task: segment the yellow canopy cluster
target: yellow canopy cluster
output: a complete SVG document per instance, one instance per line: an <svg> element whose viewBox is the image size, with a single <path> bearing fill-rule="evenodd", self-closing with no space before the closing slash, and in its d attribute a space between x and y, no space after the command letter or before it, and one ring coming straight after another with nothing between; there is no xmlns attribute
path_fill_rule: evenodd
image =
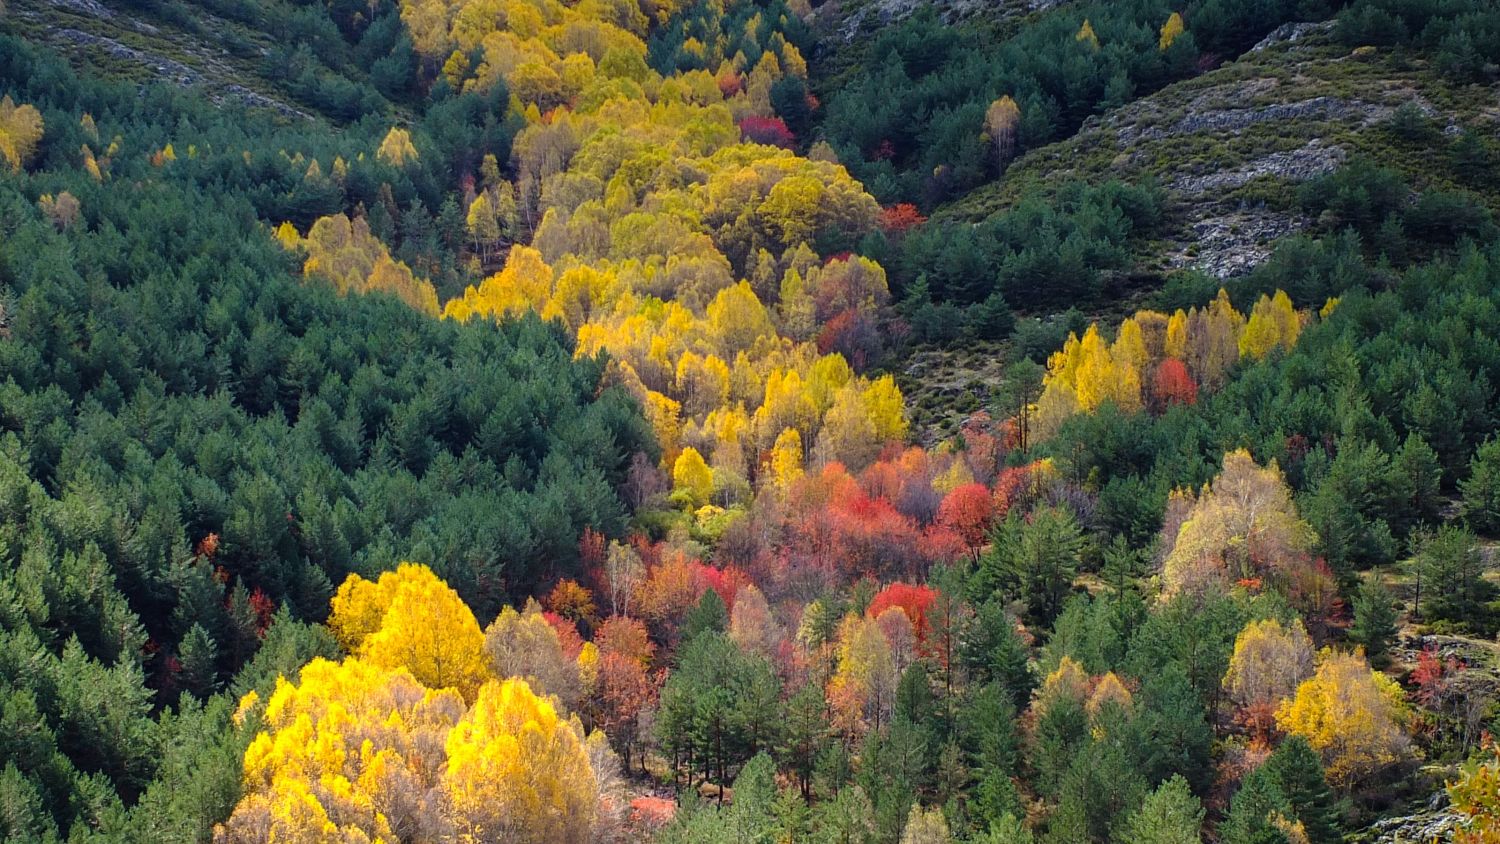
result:
<svg viewBox="0 0 1500 844"><path fill-rule="evenodd" d="M44 121L36 108L27 104L16 105L9 95L0 98L0 160L17 172L30 161L44 133Z"/></svg>
<svg viewBox="0 0 1500 844"><path fill-rule="evenodd" d="M415 276L405 263L393 259L385 245L371 233L367 222L362 218L349 219L343 213L318 219L304 238L287 222L276 228L275 237L288 249L303 249L308 256L304 264L304 275L325 278L342 294L383 292L394 295L413 308L436 316L439 310L436 292L429 281Z"/></svg>
<svg viewBox="0 0 1500 844"><path fill-rule="evenodd" d="M1247 450L1239 449L1225 454L1222 472L1202 491L1174 535L1164 537L1167 543L1163 577L1166 594L1197 593L1210 588L1222 588L1240 579L1285 578L1310 564L1315 535L1310 526L1301 519L1279 466L1272 460L1266 467L1259 466Z"/></svg>
<svg viewBox="0 0 1500 844"><path fill-rule="evenodd" d="M602 734L587 735L576 718L569 718L554 697L537 693L528 680L494 673L491 668L515 667L559 685L558 672L533 665L510 666L519 630L529 647L550 636L552 647L519 654L534 663L539 653L564 661L555 633L535 609L501 615L486 642L469 610L452 590L424 566L405 564L373 581L351 575L335 596L330 626L340 642L356 655L337 663L318 658L304 667L296 683L281 677L262 711L255 693L248 694L235 721L260 727L244 759L245 796L214 838L223 844L275 841L379 842L496 840L543 843L584 844L610 809L592 759L607 753Z"/></svg>
<svg viewBox="0 0 1500 844"><path fill-rule="evenodd" d="M1128 413L1140 410L1153 386L1151 380L1159 365L1170 359L1181 363L1197 388L1216 389L1224 383L1230 368L1241 358L1261 359L1276 349L1293 349L1304 325L1311 319L1310 313L1297 311L1284 291L1259 297L1248 319L1234 308L1223 289L1208 306L1170 314L1144 310L1121 322L1112 343L1105 340L1097 323L1090 325L1081 339L1071 334L1061 350L1050 357L1043 392L1037 406L1033 432L1041 439L1051 435L1073 414L1094 411L1107 400Z"/></svg>
<svg viewBox="0 0 1500 844"><path fill-rule="evenodd" d="M1282 703L1276 714L1277 727L1289 733L1305 736L1311 746L1322 754L1329 781L1345 789L1390 766L1417 756L1404 727L1410 717L1403 690L1393 678L1371 669L1360 653L1341 653L1325 649L1319 656L1316 672L1299 686L1294 697Z"/></svg>
<svg viewBox="0 0 1500 844"><path fill-rule="evenodd" d="M663 80L646 62L649 27L666 22L678 4L668 0L588 0L567 4L553 0L401 0L401 16L411 32L416 50L431 62L441 63L444 76L455 88L484 90L503 80L519 111L543 114L558 106L601 97L612 91L654 93ZM806 76L806 59L776 30L760 45L764 54L752 68L743 53L729 54L728 38L721 34L707 42L691 37L683 47L701 68L719 68L718 76L749 76L745 84L728 86L748 107L763 106L758 113L768 113L770 85L785 72ZM756 43L762 20L756 15L743 34ZM469 57L477 53L480 57L476 64Z"/></svg>
<svg viewBox="0 0 1500 844"><path fill-rule="evenodd" d="M722 57L723 43L688 45L703 56L703 68L664 77L647 66L643 36L672 10L670 4L593 0L568 6L551 0L402 0L402 14L422 55L443 62L451 83L482 88L503 77L528 123L513 144L514 192L490 184L471 201L467 222L479 253L530 230L530 245L513 244L503 267L444 306L449 318L494 317L534 310L577 331L579 355L609 352L615 379L639 396L664 448L663 466L670 470L688 446L696 450L724 486L741 488L766 473L790 480L785 464L796 434L798 454L862 465L906 431L902 400L892 381L860 379L841 355L822 355L815 344L831 319L870 319L891 297L883 268L861 257L825 263L810 246L823 230L867 231L876 224L880 207L840 164L741 140L741 119L770 116L769 87L785 74L806 74L805 61L781 35L769 35L759 62L747 68L743 56ZM321 219L308 235L309 271L332 277L341 289L390 289L427 311L426 286L370 243L360 221ZM381 149L410 145L395 129ZM774 456L784 469L762 473ZM473 68L466 55L483 55Z"/></svg>

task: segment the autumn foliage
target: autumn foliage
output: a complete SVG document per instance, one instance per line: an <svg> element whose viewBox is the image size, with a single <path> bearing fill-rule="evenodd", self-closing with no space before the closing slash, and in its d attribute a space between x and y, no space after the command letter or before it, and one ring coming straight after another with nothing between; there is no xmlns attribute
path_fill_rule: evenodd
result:
<svg viewBox="0 0 1500 844"><path fill-rule="evenodd" d="M1340 653L1325 649L1319 656L1315 674L1300 684L1294 697L1282 703L1275 716L1279 729L1306 737L1310 745L1322 754L1329 780L1340 787L1351 787L1391 766L1416 758L1405 725L1410 715L1400 685L1384 674L1372 670L1360 654Z"/></svg>
<svg viewBox="0 0 1500 844"><path fill-rule="evenodd" d="M790 148L795 144L795 137L780 117L764 117L750 115L741 119L739 123L740 131L746 139L755 143Z"/></svg>
<svg viewBox="0 0 1500 844"><path fill-rule="evenodd" d="M27 104L16 105L9 95L0 98L0 161L17 173L30 162L44 133L44 121L36 108Z"/></svg>
<svg viewBox="0 0 1500 844"><path fill-rule="evenodd" d="M1232 366L1242 358L1260 360L1276 349L1291 350L1311 315L1296 311L1285 292L1260 297L1248 318L1234 308L1224 290L1206 306L1168 314L1142 310L1118 325L1113 341L1106 340L1098 323L1090 325L1081 339L1071 334L1062 350L1050 356L1042 394L1037 403L1033 432L1040 440L1051 436L1073 414L1093 411L1108 401L1127 413L1147 408L1160 414L1173 404L1196 404L1200 390L1215 390L1223 384Z"/></svg>
<svg viewBox="0 0 1500 844"><path fill-rule="evenodd" d="M528 681L505 676L518 659L532 665L544 659L563 660L556 634L535 609L501 618L491 632L525 648L486 667L481 656L478 626L456 595L423 566L405 564L372 583L354 575L339 589L331 623L341 641L358 653L339 662L317 659L303 667L296 683L282 677L263 706L253 692L243 700L238 718L259 729L244 757L245 796L214 836L220 842L260 842L274 840L472 840L494 836L518 842L587 842L602 816L614 811L594 770L590 745L605 742L602 734L588 736L576 718L570 720L554 698L538 695ZM523 642L501 629L533 625ZM551 642L552 654L538 645Z"/></svg>

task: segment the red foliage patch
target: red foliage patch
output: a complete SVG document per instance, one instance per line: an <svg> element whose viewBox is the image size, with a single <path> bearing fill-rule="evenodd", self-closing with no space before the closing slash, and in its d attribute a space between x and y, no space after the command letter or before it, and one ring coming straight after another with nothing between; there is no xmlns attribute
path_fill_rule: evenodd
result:
<svg viewBox="0 0 1500 844"><path fill-rule="evenodd" d="M820 354L841 354L856 372L863 372L871 361L879 357L881 350L881 338L875 324L867 315L853 309L840 312L826 323L816 339Z"/></svg>
<svg viewBox="0 0 1500 844"><path fill-rule="evenodd" d="M897 582L884 587L872 600L867 610L867 615L872 618L877 618L887 609L894 607L900 608L911 622L919 640L924 642L929 629L927 614L936 599L936 592L928 586Z"/></svg>
<svg viewBox="0 0 1500 844"><path fill-rule="evenodd" d="M752 142L786 148L792 148L795 143L795 136L780 117L761 117L752 115L741 119L739 127L743 136Z"/></svg>
<svg viewBox="0 0 1500 844"><path fill-rule="evenodd" d="M714 590L721 598L727 611L732 613L736 594L742 586L750 585L751 581L746 573L734 566L718 568L700 564L696 575L704 587Z"/></svg>
<svg viewBox="0 0 1500 844"><path fill-rule="evenodd" d="M977 558L979 551L987 541L988 535L995 518L996 509L994 497L988 488L978 483L968 483L954 488L944 499L938 511L938 524L951 530L960 536L969 552Z"/></svg>
<svg viewBox="0 0 1500 844"><path fill-rule="evenodd" d="M1192 405L1196 403L1198 388L1183 362L1175 358L1165 358L1156 367L1152 377L1151 392L1156 409L1160 412L1172 404Z"/></svg>
<svg viewBox="0 0 1500 844"><path fill-rule="evenodd" d="M736 95L742 90L742 81L740 76L736 73L726 73L715 80L722 94L727 99Z"/></svg>
<svg viewBox="0 0 1500 844"><path fill-rule="evenodd" d="M263 636L270 624L276 608L275 602L258 586L253 591L250 597L250 604L256 615L256 631L258 636Z"/></svg>
<svg viewBox="0 0 1500 844"><path fill-rule="evenodd" d="M672 820L675 815L676 803L672 799L650 796L641 796L632 799L630 803L629 820L631 824L637 824L652 828L657 828L663 826Z"/></svg>
<svg viewBox="0 0 1500 844"><path fill-rule="evenodd" d="M542 616L557 632L565 656L570 660L576 660L582 648L584 641L573 622L549 611L543 611Z"/></svg>
<svg viewBox="0 0 1500 844"><path fill-rule="evenodd" d="M883 210L880 219L880 227L889 235L903 235L912 229L926 222L927 218L919 212L915 205L908 203L899 203Z"/></svg>

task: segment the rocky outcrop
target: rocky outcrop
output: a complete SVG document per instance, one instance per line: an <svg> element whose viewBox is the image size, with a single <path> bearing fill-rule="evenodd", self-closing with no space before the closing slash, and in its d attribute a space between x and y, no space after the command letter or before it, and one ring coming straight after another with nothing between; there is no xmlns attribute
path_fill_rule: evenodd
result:
<svg viewBox="0 0 1500 844"><path fill-rule="evenodd" d="M41 36L49 45L65 53L102 54L115 61L143 68L159 81L182 88L198 88L216 105L234 104L270 110L288 119L312 119L311 115L274 96L255 91L239 82L248 76L222 45L189 33L175 31L168 22L158 26L136 18L127 7L119 7L100 0L13 0L15 17L40 25ZM232 25L202 9L195 12L195 24L209 31L230 29Z"/></svg>
<svg viewBox="0 0 1500 844"><path fill-rule="evenodd" d="M1224 191L1239 187L1257 178L1271 177L1293 182L1307 181L1332 171L1346 160L1347 154L1344 148L1315 139L1299 149L1269 154L1228 170L1218 171L1203 175L1180 177L1169 184L1169 188L1187 197Z"/></svg>
<svg viewBox="0 0 1500 844"><path fill-rule="evenodd" d="M1189 228L1191 246L1168 255L1167 264L1172 269L1194 269L1215 278L1226 279L1248 274L1271 255L1276 240L1305 229L1311 222L1306 218L1268 211L1262 208L1237 210L1231 213L1209 217L1192 223Z"/></svg>
<svg viewBox="0 0 1500 844"><path fill-rule="evenodd" d="M1195 134L1230 134L1239 132L1261 123L1299 121L1342 121L1364 127L1387 119L1397 110L1395 105L1327 96L1321 96L1294 102L1238 107L1190 108L1190 113L1170 125L1162 126L1148 122L1150 115L1143 115L1136 122L1128 123L1123 115L1110 122L1123 124L1116 131L1116 143L1123 148L1133 147L1139 143ZM1429 116L1438 112L1431 104L1419 99L1409 100ZM1210 98L1201 94L1197 99L1199 103ZM1241 91L1236 98L1244 98Z"/></svg>
<svg viewBox="0 0 1500 844"><path fill-rule="evenodd" d="M122 18L98 0L47 0L51 5L86 17L121 22L129 28L141 33L152 35L159 33L159 28L127 16Z"/></svg>
<svg viewBox="0 0 1500 844"><path fill-rule="evenodd" d="M132 62L147 67L162 80L184 87L200 84L203 80L202 74L182 62L131 47L113 39L71 28L62 28L54 32L54 38L76 45L97 47L114 57Z"/></svg>
<svg viewBox="0 0 1500 844"><path fill-rule="evenodd" d="M311 119L308 114L277 99L254 91L237 83L218 84L219 80L228 77L228 71L217 67L214 73L206 73L186 63L152 52L135 48L105 36L65 27L53 30L49 36L56 42L101 50L113 57L148 68L159 80L181 87L201 86L214 103L234 102L248 107L269 109L289 118ZM64 0L68 3L90 3L94 0Z"/></svg>
<svg viewBox="0 0 1500 844"><path fill-rule="evenodd" d="M1410 815L1386 818L1376 822L1352 838L1362 844L1430 844L1453 841L1453 832L1462 825L1464 818L1449 807L1446 792L1438 791L1430 800L1425 810Z"/></svg>
<svg viewBox="0 0 1500 844"><path fill-rule="evenodd" d="M1272 47L1296 43L1304 40L1310 36L1329 32L1332 28L1332 22L1291 22L1279 26L1248 51L1252 53L1263 51Z"/></svg>

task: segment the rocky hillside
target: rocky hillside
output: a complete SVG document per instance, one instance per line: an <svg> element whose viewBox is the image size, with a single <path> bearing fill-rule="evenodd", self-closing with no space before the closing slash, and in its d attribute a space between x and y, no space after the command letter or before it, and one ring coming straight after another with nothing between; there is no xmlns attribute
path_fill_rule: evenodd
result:
<svg viewBox="0 0 1500 844"><path fill-rule="evenodd" d="M1314 224L1295 209L1295 186L1360 155L1401 171L1417 186L1453 187L1426 157L1428 145L1405 138L1391 125L1398 110L1407 105L1429 121L1431 129L1451 137L1468 129L1491 137L1500 127L1500 95L1494 88L1455 86L1439 77L1426 62L1398 52L1365 47L1351 50L1335 42L1328 23L1284 25L1241 59L1090 120L1073 138L1031 152L1011 165L1003 178L940 211L938 218L975 221L1010 206L1016 198L1075 177L1092 182L1157 180L1171 197L1168 235L1139 254L1139 272L1155 275L1189 267L1223 279L1244 274L1263 260L1275 240ZM1500 208L1500 194L1485 195L1492 208Z"/></svg>

